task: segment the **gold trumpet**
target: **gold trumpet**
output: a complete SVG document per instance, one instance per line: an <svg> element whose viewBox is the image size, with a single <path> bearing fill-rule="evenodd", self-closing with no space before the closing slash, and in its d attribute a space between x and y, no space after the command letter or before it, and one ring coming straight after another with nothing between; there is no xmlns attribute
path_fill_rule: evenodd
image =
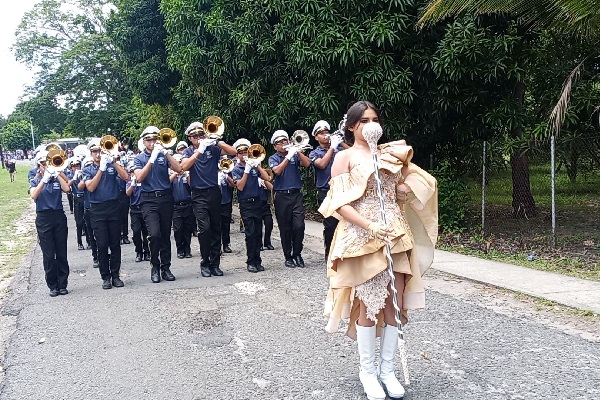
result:
<svg viewBox="0 0 600 400"><path fill-rule="evenodd" d="M234 168L235 166L233 160L228 158L223 158L219 160L219 164L218 166L219 170L220 170L226 173L230 173Z"/></svg>
<svg viewBox="0 0 600 400"><path fill-rule="evenodd" d="M55 172L59 172L63 171L66 167L66 161L68 157L66 152L59 146L55 145L49 145L46 149L50 148L46 157L46 163L48 171L52 173Z"/></svg>
<svg viewBox="0 0 600 400"><path fill-rule="evenodd" d="M170 148L174 146L177 142L177 133L173 130L169 128L162 128L158 133L158 139L162 145L162 146L166 148Z"/></svg>
<svg viewBox="0 0 600 400"><path fill-rule="evenodd" d="M257 160L261 162L265 159L266 155L266 151L264 147L260 144L252 144L248 149L248 158L251 159Z"/></svg>
<svg viewBox="0 0 600 400"><path fill-rule="evenodd" d="M100 146L105 153L115 157L119 156L118 155L119 140L113 135L108 134L101 137L100 142Z"/></svg>
<svg viewBox="0 0 600 400"><path fill-rule="evenodd" d="M220 117L216 116L208 116L203 122L203 126L208 138L211 139L220 139L223 135L225 125L223 121Z"/></svg>

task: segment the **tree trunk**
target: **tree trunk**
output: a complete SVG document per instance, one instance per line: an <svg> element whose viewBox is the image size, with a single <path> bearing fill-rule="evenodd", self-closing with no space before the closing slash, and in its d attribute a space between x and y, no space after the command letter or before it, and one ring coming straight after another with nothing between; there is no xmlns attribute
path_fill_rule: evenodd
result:
<svg viewBox="0 0 600 400"><path fill-rule="evenodd" d="M511 160L513 191L512 205L514 218L531 218L537 216L537 211L534 198L531 193L530 184L529 162L527 155L523 154L515 153L511 155Z"/></svg>

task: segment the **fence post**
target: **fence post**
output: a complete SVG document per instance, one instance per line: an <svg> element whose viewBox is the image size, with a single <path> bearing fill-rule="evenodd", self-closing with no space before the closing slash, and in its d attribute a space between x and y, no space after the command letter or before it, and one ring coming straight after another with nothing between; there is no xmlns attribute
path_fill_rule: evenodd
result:
<svg viewBox="0 0 600 400"><path fill-rule="evenodd" d="M555 248L556 246L556 214L555 191L555 184L556 180L555 171L555 138L553 134L551 137L551 205L552 237L552 247Z"/></svg>
<svg viewBox="0 0 600 400"><path fill-rule="evenodd" d="M481 226L482 236L485 236L485 204L486 182L486 159L487 161L486 152L486 148L487 142L483 140L483 149L482 172L482 187L481 220Z"/></svg>

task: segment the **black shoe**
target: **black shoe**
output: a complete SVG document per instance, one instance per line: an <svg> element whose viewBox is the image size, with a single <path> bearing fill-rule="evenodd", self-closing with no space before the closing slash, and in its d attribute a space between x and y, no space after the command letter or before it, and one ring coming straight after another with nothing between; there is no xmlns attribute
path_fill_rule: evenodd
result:
<svg viewBox="0 0 600 400"><path fill-rule="evenodd" d="M84 248L83 244L78 244L78 250L84 250Z"/></svg>
<svg viewBox="0 0 600 400"><path fill-rule="evenodd" d="M52 297L56 297L60 294L58 289L52 289L51 291L50 289L49 296Z"/></svg>
<svg viewBox="0 0 600 400"><path fill-rule="evenodd" d="M126 237L125 236L122 240L122 244L129 244L131 243L130 240Z"/></svg>
<svg viewBox="0 0 600 400"><path fill-rule="evenodd" d="M265 270L263 266L261 264L257 264L259 265L256 265L256 269L260 272Z"/></svg>
<svg viewBox="0 0 600 400"><path fill-rule="evenodd" d="M302 259L301 255L299 255L294 258L295 265L301 268L304 268L305 266L304 260Z"/></svg>
<svg viewBox="0 0 600 400"><path fill-rule="evenodd" d="M185 257L185 254L181 252L178 252L177 254L177 258L181 259Z"/></svg>
<svg viewBox="0 0 600 400"><path fill-rule="evenodd" d="M261 246L260 251L264 251L267 249L263 246Z"/></svg>
<svg viewBox="0 0 600 400"><path fill-rule="evenodd" d="M255 273L259 272L258 271L257 267L251 264L248 264L247 267L248 272Z"/></svg>
<svg viewBox="0 0 600 400"><path fill-rule="evenodd" d="M220 270L219 266L213 266L209 267L211 275L218 276L223 276L223 272Z"/></svg>
<svg viewBox="0 0 600 400"><path fill-rule="evenodd" d="M150 257L149 253L144 253L143 256L143 261L150 261Z"/></svg>
<svg viewBox="0 0 600 400"><path fill-rule="evenodd" d="M223 252L228 253L232 253L232 250L229 245L225 245L223 248Z"/></svg>
<svg viewBox="0 0 600 400"><path fill-rule="evenodd" d="M295 265L294 261L291 260L293 259L286 259L284 266L290 268L295 268L296 265Z"/></svg>
<svg viewBox="0 0 600 400"><path fill-rule="evenodd" d="M99 268L99 262L96 258L94 261L93 259L93 268Z"/></svg>
<svg viewBox="0 0 600 400"><path fill-rule="evenodd" d="M184 255L185 258L192 258L192 256L191 252L186 252Z"/></svg>
<svg viewBox="0 0 600 400"><path fill-rule="evenodd" d="M275 248L270 244L268 244L264 246L267 250L275 250Z"/></svg>
<svg viewBox="0 0 600 400"><path fill-rule="evenodd" d="M201 266L200 268L201 272L201 275L204 277L210 277L211 275L211 269L207 266Z"/></svg>
<svg viewBox="0 0 600 400"><path fill-rule="evenodd" d="M112 287L112 283L110 278L104 280L102 285L102 289L111 289Z"/></svg>
<svg viewBox="0 0 600 400"><path fill-rule="evenodd" d="M59 289L59 294L62 295L67 295L69 293L67 289L65 288L61 288L63 289Z"/></svg>
<svg viewBox="0 0 600 400"><path fill-rule="evenodd" d="M141 262L142 260L142 253L137 253L135 258L135 262Z"/></svg>
<svg viewBox="0 0 600 400"><path fill-rule="evenodd" d="M152 268L151 271L151 281L154 283L158 283L162 280L161 279L158 268Z"/></svg>
<svg viewBox="0 0 600 400"><path fill-rule="evenodd" d="M113 277L112 280L112 286L117 287L124 287L124 282L118 277Z"/></svg>
<svg viewBox="0 0 600 400"><path fill-rule="evenodd" d="M164 268L161 273L162 277L165 281L172 281L176 280L175 276L172 274L169 268Z"/></svg>

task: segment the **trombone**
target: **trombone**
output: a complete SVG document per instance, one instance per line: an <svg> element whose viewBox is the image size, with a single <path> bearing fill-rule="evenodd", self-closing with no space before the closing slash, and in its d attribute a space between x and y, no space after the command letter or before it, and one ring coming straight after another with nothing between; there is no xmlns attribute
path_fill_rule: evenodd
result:
<svg viewBox="0 0 600 400"><path fill-rule="evenodd" d="M55 173L61 172L65 169L67 165L66 161L68 157L66 152L58 145L54 144L50 144L45 148L48 153L46 156L46 160L47 170L51 173Z"/></svg>
<svg viewBox="0 0 600 400"><path fill-rule="evenodd" d="M206 133L208 139L220 139L223 135L224 130L225 126L223 121L220 117L216 116L208 116L203 122L203 126Z"/></svg>
<svg viewBox="0 0 600 400"><path fill-rule="evenodd" d="M266 157L266 151L264 147L260 144L252 144L248 149L248 159L250 159L257 160L260 164Z"/></svg>
<svg viewBox="0 0 600 400"><path fill-rule="evenodd" d="M164 148L170 148L174 146L177 142L177 134L173 129L167 128L162 128L158 133L158 140Z"/></svg>
<svg viewBox="0 0 600 400"><path fill-rule="evenodd" d="M101 137L100 142L100 146L103 152L111 156L116 159L119 154L118 147L119 149L119 142L117 138L112 135L108 134Z"/></svg>
<svg viewBox="0 0 600 400"><path fill-rule="evenodd" d="M219 164L218 166L219 170L225 173L229 173L233 170L235 166L233 160L229 158L226 157L219 160Z"/></svg>
<svg viewBox="0 0 600 400"><path fill-rule="evenodd" d="M304 151L302 150L312 149L312 146L309 145L310 138L308 133L303 130L296 130L292 135L290 139L290 143L282 148L287 149L294 147L299 151Z"/></svg>

